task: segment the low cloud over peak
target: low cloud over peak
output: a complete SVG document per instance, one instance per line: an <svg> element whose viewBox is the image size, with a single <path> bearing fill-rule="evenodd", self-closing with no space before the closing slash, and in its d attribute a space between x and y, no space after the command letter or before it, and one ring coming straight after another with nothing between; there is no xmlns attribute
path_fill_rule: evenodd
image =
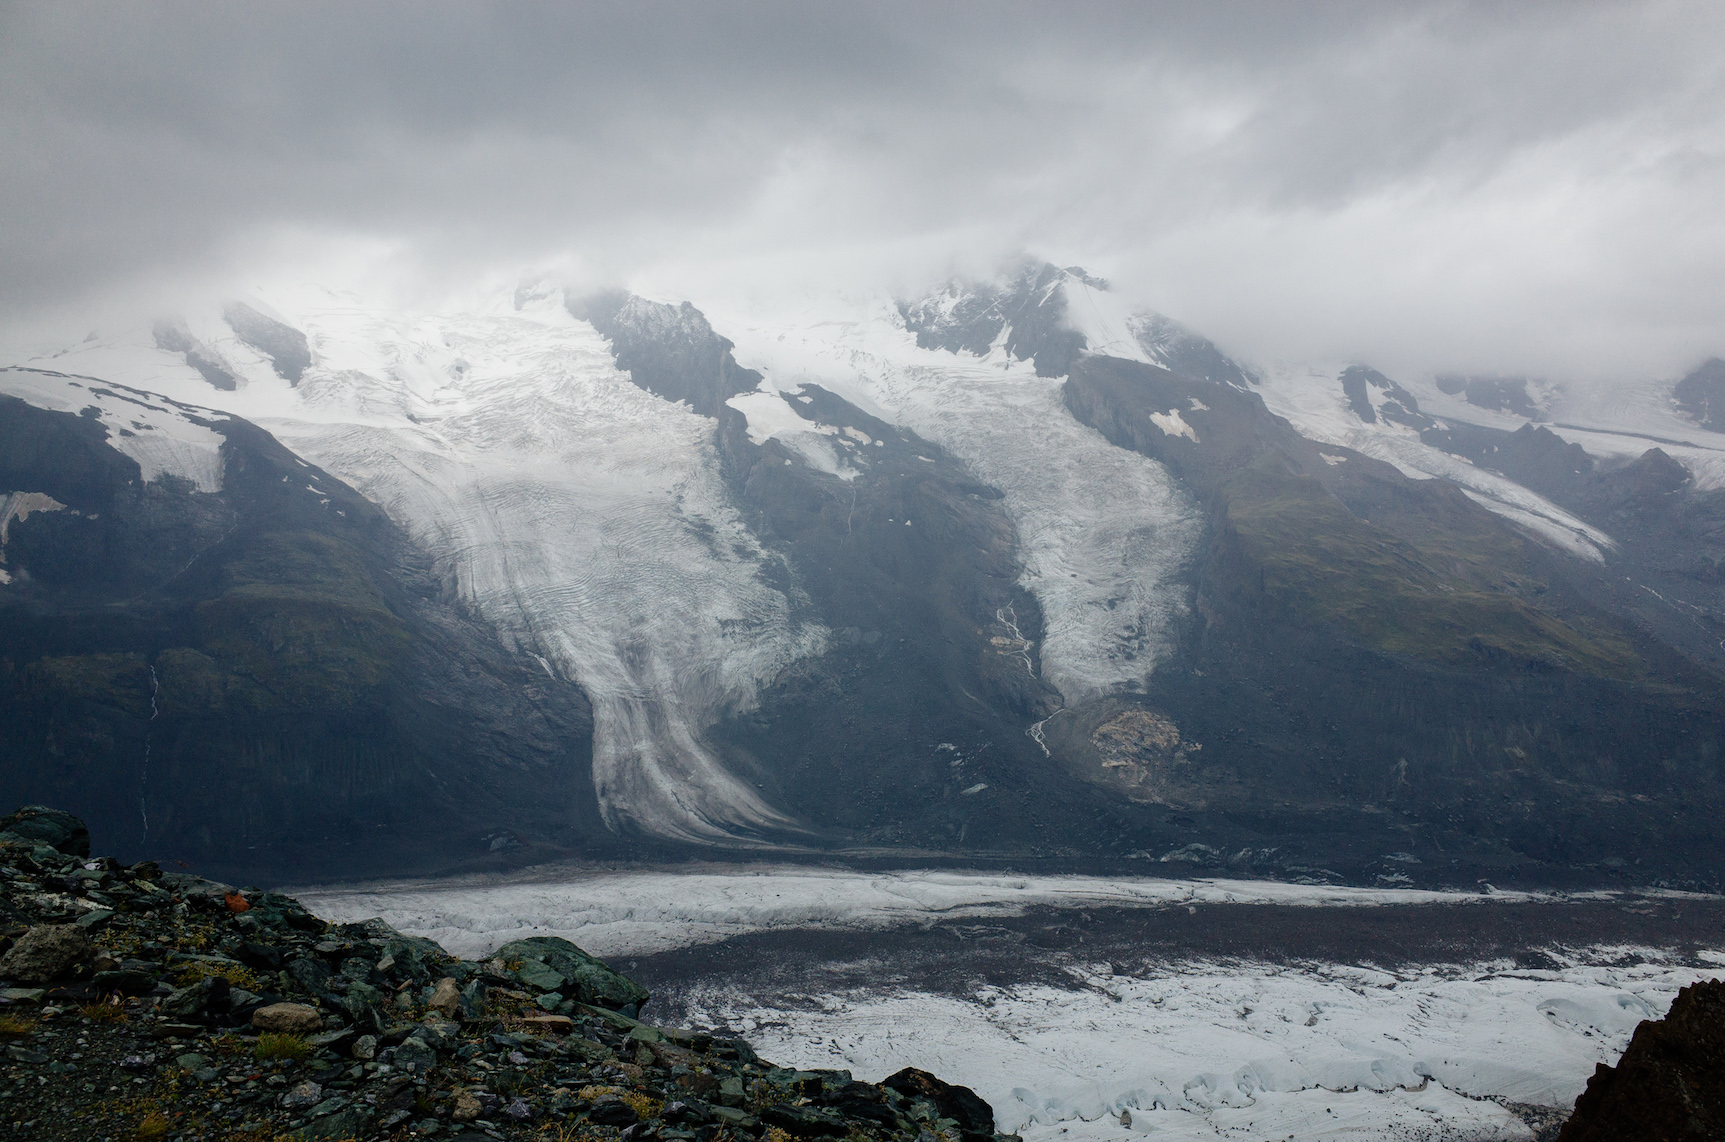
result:
<svg viewBox="0 0 1725 1142"><path fill-rule="evenodd" d="M1367 358L1398 369L1511 371L1601 378L1676 373L1725 346L1725 63L1718 54L1725 13L1711 4L1527 5L1103 6L615 6L15 5L0 17L0 134L9 160L0 176L0 297L13 314L38 314L220 277L244 281L289 262L305 272L379 274L431 294L532 265L599 279L703 283L796 277L838 286L931 278L1027 247L1110 276L1120 290L1189 322L1240 356Z"/></svg>

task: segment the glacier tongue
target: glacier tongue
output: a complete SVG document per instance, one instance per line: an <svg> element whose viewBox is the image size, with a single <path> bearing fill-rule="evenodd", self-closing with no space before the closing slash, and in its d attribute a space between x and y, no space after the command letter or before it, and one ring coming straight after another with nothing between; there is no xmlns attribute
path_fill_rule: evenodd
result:
<svg viewBox="0 0 1725 1142"><path fill-rule="evenodd" d="M796 659L824 651L827 631L798 617L791 598L771 584L789 578L757 544L726 496L709 419L639 389L617 370L603 338L563 310L560 296L539 298L520 312L506 302L470 312L424 316L372 309L346 296L325 293L294 312L315 357L296 388L262 362L246 360L237 391L219 391L145 335L129 334L69 351L53 367L98 374L243 415L373 500L432 554L455 589L512 643L582 684L594 706L594 784L607 824L685 840L741 839L794 824L725 768L702 741L702 731L725 714L752 706L758 687ZM157 462L210 488L220 481L219 452L212 446L202 467L183 456ZM209 332L236 363L239 349Z"/></svg>
<svg viewBox="0 0 1725 1142"><path fill-rule="evenodd" d="M703 304L703 311L737 343L737 357L782 390L814 382L870 412L936 443L964 462L979 480L1000 490L1021 539L1022 585L1036 597L1044 612L1043 673L1070 704L1143 683L1170 649L1174 622L1187 606L1179 572L1196 550L1202 525L1196 506L1159 463L1109 444L1100 434L1073 418L1061 401L1061 379L1037 377L1030 362L1010 361L1001 350L983 358L919 348L890 301L874 299L774 318L727 310L723 303Z"/></svg>
<svg viewBox="0 0 1725 1142"><path fill-rule="evenodd" d="M306 315L321 357L338 357L333 342L346 342L359 368L309 370L300 388L309 407L361 410L362 420L270 420L265 424L287 443L372 497L444 562L459 591L524 650L542 655L581 683L595 707L594 782L606 823L688 841L721 839L793 825L724 767L701 740L702 730L726 712L751 707L758 687L796 659L824 649L825 629L797 620L789 597L765 582L763 553L726 499L708 420L637 388L615 369L603 338L550 303L525 313L451 315L424 322L360 313Z"/></svg>

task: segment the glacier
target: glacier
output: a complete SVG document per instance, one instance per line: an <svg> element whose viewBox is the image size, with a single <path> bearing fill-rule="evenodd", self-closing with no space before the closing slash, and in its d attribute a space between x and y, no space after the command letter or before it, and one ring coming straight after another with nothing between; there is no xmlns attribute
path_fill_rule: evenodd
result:
<svg viewBox="0 0 1725 1142"><path fill-rule="evenodd" d="M935 443L965 464L978 480L999 490L1020 541L1021 585L1034 596L1043 611L1045 631L1040 653L1043 676L1070 706L1120 689L1140 689L1172 646L1174 628L1188 606L1182 575L1195 553L1203 529L1197 506L1160 463L1112 446L1099 433L1077 421L1061 403L1061 378L1038 377L1029 361L1013 360L1000 346L982 358L920 348L889 297L805 297L789 303L739 304L730 298L701 298L697 303L736 344L738 361L765 374L765 384L786 394L815 383L877 417Z"/></svg>
<svg viewBox="0 0 1725 1142"><path fill-rule="evenodd" d="M836 943L830 934L942 928L941 946L962 948L1011 916L1053 925L1097 908L1161 919L1197 908L1254 906L1312 915L1317 926L1352 913L1427 910L1425 923L1442 928L1450 911L1536 904L1556 912L1589 900L1611 908L1633 907L1631 894L1470 893L1249 881L1030 875L911 868L881 871L708 864L673 870L550 867L512 876L296 890L318 914L344 921L375 917L475 958L524 935L560 935L632 971L635 959L769 932L776 942L750 945L742 960L696 955L676 959L654 1002L690 1024L741 1030L767 1058L794 1067L844 1069L871 1081L912 1065L974 1088L995 1108L1000 1128L1035 1142L1117 1140L1142 1133L1174 1139L1379 1137L1528 1139L1532 1133L1504 1102L1562 1109L1573 1101L1597 1063L1614 1063L1640 1020L1662 1016L1680 987L1719 974L1725 958L1716 941L1687 958L1657 948L1608 943L1552 949L1543 967L1527 967L1505 956L1387 964L1175 954L1132 963L1118 944L1006 945L1008 959L1046 959L1055 977L991 980L982 960L964 960L946 986L931 988L893 950L911 941Z"/></svg>

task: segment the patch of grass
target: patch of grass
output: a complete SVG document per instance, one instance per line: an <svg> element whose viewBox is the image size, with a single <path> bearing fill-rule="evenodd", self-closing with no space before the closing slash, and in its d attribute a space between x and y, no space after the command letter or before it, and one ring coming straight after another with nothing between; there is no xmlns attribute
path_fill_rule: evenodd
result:
<svg viewBox="0 0 1725 1142"><path fill-rule="evenodd" d="M36 1021L8 1015L0 1018L0 1037L22 1037L33 1033L36 1028Z"/></svg>
<svg viewBox="0 0 1725 1142"><path fill-rule="evenodd" d="M173 1129L171 1121L158 1109L152 1109L146 1113L139 1123L135 1134L140 1142L159 1142L169 1136Z"/></svg>
<svg viewBox="0 0 1725 1142"><path fill-rule="evenodd" d="M251 971L238 965L209 963L204 961L194 961L181 966L173 976L177 986L184 987L192 986L209 978L224 977L232 987L242 988L255 993L264 990L264 986Z"/></svg>
<svg viewBox="0 0 1725 1142"><path fill-rule="evenodd" d="M620 1096L623 1102L631 1107L642 1120L657 1118L660 1114L664 1105L663 1100L654 1098L640 1092L630 1091L624 1091Z"/></svg>
<svg viewBox="0 0 1725 1142"><path fill-rule="evenodd" d="M91 1021L101 1023L124 1023L127 1019L126 1011L121 1006L111 1003L95 1003L85 1005L80 1008L80 1014Z"/></svg>
<svg viewBox="0 0 1725 1142"><path fill-rule="evenodd" d="M1354 515L1315 480L1256 467L1238 472L1222 484L1226 521L1245 565L1236 567L1237 587L1302 620L1336 623L1361 644L1392 653L1459 664L1498 663L1525 668L1558 668L1607 677L1634 678L1645 670L1630 644L1612 632L1577 629L1514 590L1484 581L1483 568L1503 565L1504 552L1479 549L1497 533L1477 535L1432 513L1418 543L1401 538Z"/></svg>
<svg viewBox="0 0 1725 1142"><path fill-rule="evenodd" d="M260 1061L265 1061L289 1059L297 1060L309 1057L312 1052L312 1047L303 1037L285 1033L266 1032L260 1035L254 1048L254 1057Z"/></svg>

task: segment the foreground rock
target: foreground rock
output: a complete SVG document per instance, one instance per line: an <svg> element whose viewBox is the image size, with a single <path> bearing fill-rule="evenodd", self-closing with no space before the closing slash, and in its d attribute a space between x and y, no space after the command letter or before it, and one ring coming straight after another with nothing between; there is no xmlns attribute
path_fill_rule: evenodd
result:
<svg viewBox="0 0 1725 1142"><path fill-rule="evenodd" d="M1616 1142L1627 1140L1666 1142L1725 1138L1725 982L1707 981L1682 989L1664 1020L1641 1022L1616 1068L1601 1064L1578 1099L1573 1114L1557 1137L1559 1142Z"/></svg>
<svg viewBox="0 0 1725 1142"><path fill-rule="evenodd" d="M745 1041L716 1031L657 1028L639 1018L648 992L566 940L517 940L482 962L458 960L432 941L406 936L378 920L331 926L289 897L88 857L88 833L71 817L32 807L0 822L0 1119L16 1136L45 1139L135 1138L249 1142L322 1139L505 1138L580 1137L598 1142L775 1142L822 1138L914 1142L996 1142L992 1112L974 1093L909 1068L875 1086L841 1071L796 1071L761 1061Z"/></svg>

